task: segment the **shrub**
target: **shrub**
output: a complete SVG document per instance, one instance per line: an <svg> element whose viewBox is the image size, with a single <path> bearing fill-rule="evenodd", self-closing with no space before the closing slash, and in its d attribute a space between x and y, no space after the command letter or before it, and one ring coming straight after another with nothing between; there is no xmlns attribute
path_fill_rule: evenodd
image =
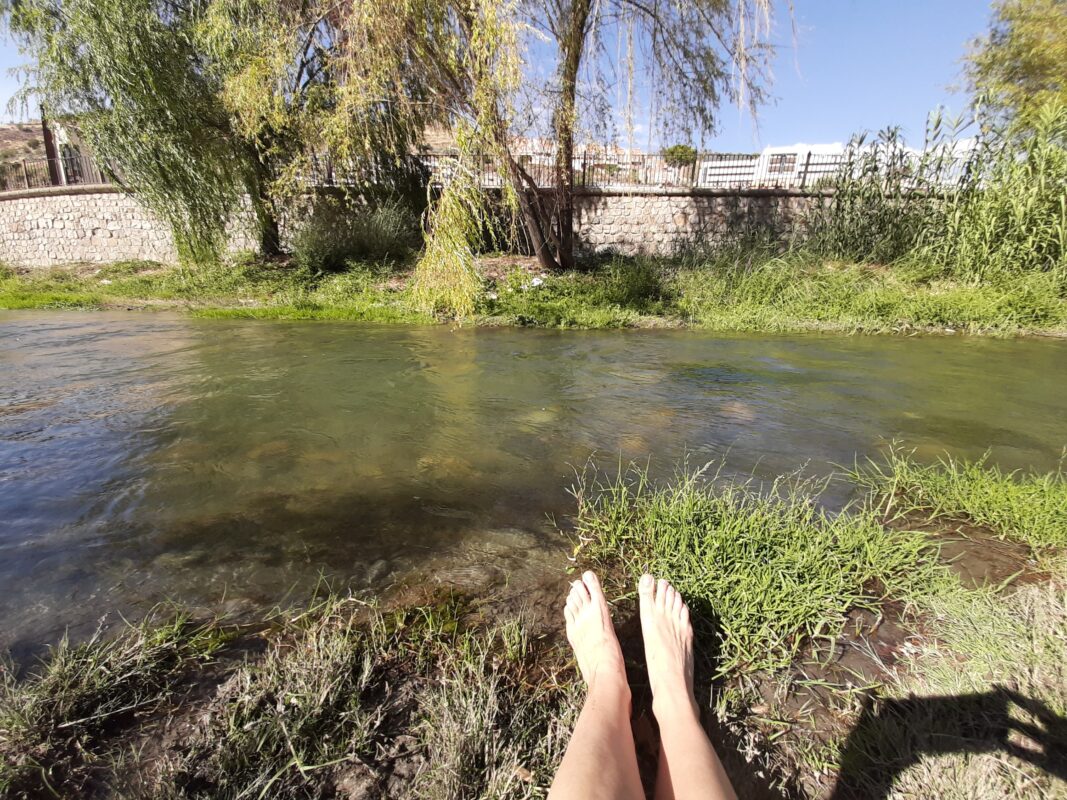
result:
<svg viewBox="0 0 1067 800"><path fill-rule="evenodd" d="M372 206L362 206L337 196L322 196L316 199L306 219L298 229L293 241L293 258L297 265L312 272L327 272L343 270L350 259L365 259L380 260L407 257L419 244L419 227L417 218L409 207L398 201L388 201Z"/></svg>
<svg viewBox="0 0 1067 800"><path fill-rule="evenodd" d="M676 144L664 149L662 153L667 165L671 167L680 167L689 166L695 163L697 159L697 152L692 146L684 144Z"/></svg>

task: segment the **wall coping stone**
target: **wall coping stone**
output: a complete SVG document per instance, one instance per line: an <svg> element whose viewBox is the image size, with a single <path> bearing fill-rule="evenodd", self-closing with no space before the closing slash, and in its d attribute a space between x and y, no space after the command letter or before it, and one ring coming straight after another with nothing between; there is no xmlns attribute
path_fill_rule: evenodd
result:
<svg viewBox="0 0 1067 800"><path fill-rule="evenodd" d="M704 188L685 186L644 186L625 189L621 188L576 187L574 188L575 196L641 196L732 197L823 197L832 196L833 190L807 190L784 188ZM554 188L546 188L541 191L555 194Z"/></svg>
<svg viewBox="0 0 1067 800"><path fill-rule="evenodd" d="M79 184L75 185L51 186L16 190L5 192L0 192L0 202L38 197L66 195L107 194L128 194L123 189L112 184Z"/></svg>

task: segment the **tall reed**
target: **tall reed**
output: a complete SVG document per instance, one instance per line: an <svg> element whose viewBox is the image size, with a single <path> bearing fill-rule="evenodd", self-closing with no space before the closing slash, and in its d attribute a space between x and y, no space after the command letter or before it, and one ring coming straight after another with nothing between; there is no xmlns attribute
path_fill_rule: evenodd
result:
<svg viewBox="0 0 1067 800"><path fill-rule="evenodd" d="M1050 104L1041 109L1027 129L1013 128L991 134L992 142L975 149L966 181L946 197L937 218L938 229L924 228L918 255L949 275L978 282L1030 272L1050 272L1062 291L1067 287L1067 105Z"/></svg>
<svg viewBox="0 0 1067 800"><path fill-rule="evenodd" d="M868 263L909 262L923 278L950 278L975 283L999 281L1025 273L1049 273L1061 296L1067 285L1067 107L1053 102L1023 124L999 128L985 123L978 112L972 119L948 119L938 112L930 116L922 150L907 148L898 128L886 128L870 141L865 134L853 138L846 151L846 162L832 181L830 198L812 214L804 249L821 257Z"/></svg>

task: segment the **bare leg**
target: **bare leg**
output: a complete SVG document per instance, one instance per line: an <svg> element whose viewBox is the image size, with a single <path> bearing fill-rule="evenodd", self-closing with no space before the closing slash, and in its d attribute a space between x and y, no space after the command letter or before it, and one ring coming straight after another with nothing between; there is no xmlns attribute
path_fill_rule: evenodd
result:
<svg viewBox="0 0 1067 800"><path fill-rule="evenodd" d="M565 607L567 637L574 651L580 672L588 687L587 697L561 764L549 792L549 800L642 800L643 796L629 716L631 696L625 673L623 658L603 592L595 573L585 572L581 581L574 582Z"/></svg>
<svg viewBox="0 0 1067 800"><path fill-rule="evenodd" d="M657 800L736 800L736 796L725 772L701 725L693 688L693 634L688 608L677 591L665 580L656 581L649 575L643 575L639 583L640 615L655 716L660 729L661 747L655 796Z"/></svg>

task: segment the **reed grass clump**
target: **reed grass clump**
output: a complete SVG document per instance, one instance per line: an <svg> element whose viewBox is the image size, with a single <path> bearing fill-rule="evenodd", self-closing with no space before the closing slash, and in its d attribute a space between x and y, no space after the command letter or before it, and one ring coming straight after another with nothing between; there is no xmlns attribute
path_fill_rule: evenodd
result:
<svg viewBox="0 0 1067 800"><path fill-rule="evenodd" d="M1067 288L1067 118L1067 107L1053 101L1022 123L1000 129L978 116L974 121L948 120L938 113L931 117L921 151L907 149L898 128L887 128L869 142L865 134L854 138L847 147L845 164L831 182L832 193L826 203L816 208L809 222L809 236L799 247L819 257L878 264L905 263L913 274L980 284L1002 284L1030 273L1052 274L1056 286L1053 296L1062 299Z"/></svg>
<svg viewBox="0 0 1067 800"><path fill-rule="evenodd" d="M1061 297L1067 290L1067 105L1050 104L1040 109L1023 130L1007 129L989 148L977 148L973 163L967 165L971 176L949 195L939 213L928 222L916 256L929 260L947 274L976 282L1010 279L1032 272L1049 273L1058 281Z"/></svg>
<svg viewBox="0 0 1067 800"><path fill-rule="evenodd" d="M818 504L822 485L783 478L768 486L721 481L701 470L683 470L667 485L654 484L645 469L633 467L607 479L586 472L573 490L579 504L576 528L581 557L622 571L633 579L645 571L671 580L718 639L717 670L722 676L785 667L813 637L837 637L849 609L874 606L883 597L909 595L935 581L940 574L935 552L922 534L887 531L869 509L855 508L839 514L830 514Z"/></svg>
<svg viewBox="0 0 1067 800"><path fill-rule="evenodd" d="M903 518L918 514L932 520L939 518L954 518L985 526L999 536L1028 544L1036 550L1067 547L1067 478L1061 470L1045 473L1015 471L1005 472L990 462L988 455L975 461L956 459L947 456L932 464L920 464L911 452L897 446L890 449L883 460L867 460L850 472L851 480L870 491L874 502L886 519Z"/></svg>
<svg viewBox="0 0 1067 800"><path fill-rule="evenodd" d="M947 131L944 118L936 114L931 117L923 150L917 155L906 146L899 127L887 127L871 138L865 133L854 136L846 147L844 163L828 186L833 190L825 204L816 206L809 223L809 232L804 248L825 257L864 263L889 263L909 254L940 209L937 197L953 179L948 172L954 166L951 149L944 140L962 124L962 120L952 121Z"/></svg>

